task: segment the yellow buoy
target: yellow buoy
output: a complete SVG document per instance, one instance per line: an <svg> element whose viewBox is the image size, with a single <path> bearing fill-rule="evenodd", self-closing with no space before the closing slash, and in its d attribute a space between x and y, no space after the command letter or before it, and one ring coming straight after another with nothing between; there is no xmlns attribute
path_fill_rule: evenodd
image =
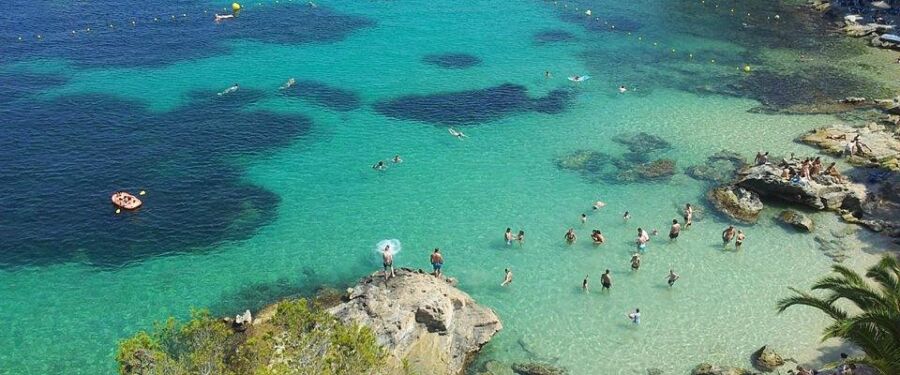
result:
<svg viewBox="0 0 900 375"><path fill-rule="evenodd" d="M749 65L744 65L743 70L748 73L751 72L752 69L751 68Z"/></svg>
<svg viewBox="0 0 900 375"><path fill-rule="evenodd" d="M239 11L241 9L241 5L238 3L236 2L232 4L232 10L235 11Z"/></svg>
<svg viewBox="0 0 900 375"><path fill-rule="evenodd" d="M139 195L144 196L142 195L146 195L146 191L143 190L139 192Z"/></svg>

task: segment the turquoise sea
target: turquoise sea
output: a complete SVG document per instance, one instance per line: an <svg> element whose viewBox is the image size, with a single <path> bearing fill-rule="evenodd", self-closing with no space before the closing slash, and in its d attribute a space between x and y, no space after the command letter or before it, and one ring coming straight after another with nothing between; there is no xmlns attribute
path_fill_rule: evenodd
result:
<svg viewBox="0 0 900 375"><path fill-rule="evenodd" d="M247 2L236 19L214 24L212 15L231 5L222 1L146 3L133 1L13 2L0 19L0 215L0 307L5 323L0 339L0 374L114 374L116 341L171 315L185 317L192 307L209 307L215 314L230 315L292 295L310 294L323 285L343 288L380 266L375 243L392 237L404 244L395 264L426 269L432 248L443 249L446 274L459 279L461 288L497 312L505 325L477 361L538 359L568 368L574 374L642 374L653 368L680 375L702 361L747 367L751 351L768 343L801 363L818 364L834 359L837 343L819 343L824 316L800 308L776 315L774 302L826 273L833 262L820 251L816 238L849 231L832 214L814 213L817 234L800 234L776 224L777 204L766 209L757 225L739 225L748 235L744 249L723 251L718 235L731 222L713 212L702 197L709 185L685 175L685 169L726 148L751 158L759 150L812 156L817 151L792 141L805 130L841 121L832 115L778 114L777 110L805 99L871 89L848 71L811 81L788 71L801 62L763 59L790 51L822 58L857 51L823 32L793 5L774 1L432 1L283 1ZM852 268L871 265L883 245L869 233L855 232L843 238ZM668 179L624 181L619 175L628 166L660 158L675 160L675 175ZM616 161L582 172L558 168L558 160L578 150L600 151ZM662 238L686 201L700 208L696 224L672 244ZM659 230L636 273L628 269L637 227ZM143 209L116 214L108 196L118 189L146 192ZM671 145L660 150L630 149L616 138L640 132L659 137ZM505 246L502 235L506 227L527 232L524 246ZM609 268L615 280L610 294L599 293L599 276ZM609 242L597 248L588 242L593 228L601 229ZM404 161L379 172L370 166L399 154ZM640 307L643 324L635 327L624 315ZM516 276L511 287L498 286L508 266ZM664 281L670 267L682 276L672 289ZM566 246L562 235L572 226L580 241ZM459 141L447 132L451 126L469 136ZM576 84L565 77L589 74L592 79ZM592 283L588 294L579 288L586 274ZM608 203L602 210L590 209L596 199ZM238 92L216 95L237 82ZM278 90L292 76L298 85Z"/></svg>

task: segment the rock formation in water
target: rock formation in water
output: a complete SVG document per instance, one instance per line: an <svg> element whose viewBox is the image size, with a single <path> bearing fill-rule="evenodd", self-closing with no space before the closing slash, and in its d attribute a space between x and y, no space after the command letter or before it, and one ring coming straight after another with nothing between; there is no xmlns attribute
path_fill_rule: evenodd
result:
<svg viewBox="0 0 900 375"><path fill-rule="evenodd" d="M445 280L424 273L401 268L386 282L379 274L363 278L358 284L349 291L349 300L328 310L345 323L352 321L369 327L375 332L378 343L384 347L399 364L405 361L414 373L455 375L463 372L467 363L502 327L498 317L491 309L479 305L467 294L453 287Z"/></svg>
<svg viewBox="0 0 900 375"><path fill-rule="evenodd" d="M738 186L721 186L708 191L707 198L717 210L730 217L738 221L746 223L755 223L764 206L758 194Z"/></svg>
<svg viewBox="0 0 900 375"><path fill-rule="evenodd" d="M797 211L793 210L784 210L779 214L778 219L783 223L791 226L801 231L806 232L811 232L814 227L814 223L811 218Z"/></svg>

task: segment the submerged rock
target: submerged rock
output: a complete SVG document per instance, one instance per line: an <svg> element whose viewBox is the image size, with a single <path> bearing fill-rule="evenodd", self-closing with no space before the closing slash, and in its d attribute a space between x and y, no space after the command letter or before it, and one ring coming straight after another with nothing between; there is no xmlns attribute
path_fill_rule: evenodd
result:
<svg viewBox="0 0 900 375"><path fill-rule="evenodd" d="M669 149L671 144L658 136L642 132L637 133L627 133L619 134L613 137L613 140L618 143L625 145L631 152L640 153L647 153Z"/></svg>
<svg viewBox="0 0 900 375"><path fill-rule="evenodd" d="M512 365L512 370L519 375L563 375L567 374L567 370L547 364L532 362L527 363L517 363Z"/></svg>
<svg viewBox="0 0 900 375"><path fill-rule="evenodd" d="M811 218L801 213L794 210L784 210L779 214L778 219L783 223L790 225L799 230L806 232L810 232L814 229L814 224Z"/></svg>
<svg viewBox="0 0 900 375"><path fill-rule="evenodd" d="M814 239L817 244L820 251L835 262L840 263L848 258L847 251L850 247L850 244L842 238L834 238L830 239L823 236L816 236Z"/></svg>
<svg viewBox="0 0 900 375"><path fill-rule="evenodd" d="M702 363L694 368L691 373L693 375L752 375L753 373L749 370L737 368L715 366L711 364L707 363Z"/></svg>
<svg viewBox="0 0 900 375"><path fill-rule="evenodd" d="M328 310L342 321L360 323L373 329L377 340L398 362L407 361L410 369L418 373L455 375L462 372L467 361L503 327L495 313L490 309L479 305L467 294L450 286L445 280L407 269L399 269L394 277L385 282L380 276L365 277L352 289L348 301Z"/></svg>
<svg viewBox="0 0 900 375"><path fill-rule="evenodd" d="M718 210L728 216L736 220L747 223L755 223L760 213L764 207L759 197L759 195L751 191L735 186L721 186L710 190L707 194L707 198L714 206Z"/></svg>
<svg viewBox="0 0 900 375"><path fill-rule="evenodd" d="M612 157L604 153L590 150L578 150L570 154L564 156L557 159L556 164L559 168L594 174L604 172L612 161Z"/></svg>
<svg viewBox="0 0 900 375"><path fill-rule="evenodd" d="M725 184L733 181L740 169L747 166L746 160L739 154L732 151L722 150L708 157L705 163L686 168L686 173L691 177L695 179L713 182L719 184Z"/></svg>
<svg viewBox="0 0 900 375"><path fill-rule="evenodd" d="M675 173L675 161L670 159L658 159L648 163L642 164L634 169L638 176L642 179L658 179L672 177Z"/></svg>
<svg viewBox="0 0 900 375"><path fill-rule="evenodd" d="M768 346L764 346L759 349L751 356L755 367L760 370L766 372L771 372L784 365L785 363L784 359L777 353Z"/></svg>

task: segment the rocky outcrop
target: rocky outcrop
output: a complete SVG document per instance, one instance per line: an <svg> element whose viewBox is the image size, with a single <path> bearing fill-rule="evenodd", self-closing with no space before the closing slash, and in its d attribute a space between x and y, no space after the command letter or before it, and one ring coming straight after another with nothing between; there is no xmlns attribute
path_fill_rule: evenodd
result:
<svg viewBox="0 0 900 375"><path fill-rule="evenodd" d="M721 186L710 190L707 194L707 199L714 205L717 210L730 217L736 220L747 223L754 223L757 221L760 211L765 207L757 194L737 186Z"/></svg>
<svg viewBox="0 0 900 375"><path fill-rule="evenodd" d="M806 232L811 232L814 227L814 223L811 218L797 211L793 210L784 210L779 214L778 219L783 223L791 226L801 231Z"/></svg>
<svg viewBox="0 0 900 375"><path fill-rule="evenodd" d="M866 146L862 152L856 154L847 160L852 164L864 167L877 167L900 172L900 141L897 134L888 130L885 126L873 123L864 127L856 128L845 125L838 125L817 129L801 136L800 141L820 148L832 155L844 155L847 144L858 135L860 140Z"/></svg>
<svg viewBox="0 0 900 375"><path fill-rule="evenodd" d="M565 369L541 363L530 362L528 363L516 363L512 365L513 372L518 375L564 375L568 373Z"/></svg>
<svg viewBox="0 0 900 375"><path fill-rule="evenodd" d="M344 322L356 322L370 327L375 332L378 342L399 362L406 360L410 370L416 373L456 375L462 373L468 360L503 327L493 310L479 305L467 294L450 286L445 280L408 269L399 269L386 283L380 275L364 278L349 291L349 300L328 310Z"/></svg>
<svg viewBox="0 0 900 375"><path fill-rule="evenodd" d="M781 356L768 346L763 346L752 355L751 358L755 367L760 370L766 372L773 372L779 367L784 365L785 361Z"/></svg>
<svg viewBox="0 0 900 375"><path fill-rule="evenodd" d="M851 183L839 183L829 176L814 176L810 181L800 182L793 182L781 176L783 168L770 164L748 167L741 172L736 185L754 191L764 198L777 199L791 203L795 203L819 210L828 209L836 210L843 209L854 211L859 209L866 196L865 186ZM784 167L800 170L799 166L793 163L789 163Z"/></svg>
<svg viewBox="0 0 900 375"><path fill-rule="evenodd" d="M705 163L688 167L685 172L691 177L695 179L713 182L719 184L725 184L733 181L736 176L737 171L745 167L747 164L746 160L739 154L732 151L723 150L708 157Z"/></svg>

